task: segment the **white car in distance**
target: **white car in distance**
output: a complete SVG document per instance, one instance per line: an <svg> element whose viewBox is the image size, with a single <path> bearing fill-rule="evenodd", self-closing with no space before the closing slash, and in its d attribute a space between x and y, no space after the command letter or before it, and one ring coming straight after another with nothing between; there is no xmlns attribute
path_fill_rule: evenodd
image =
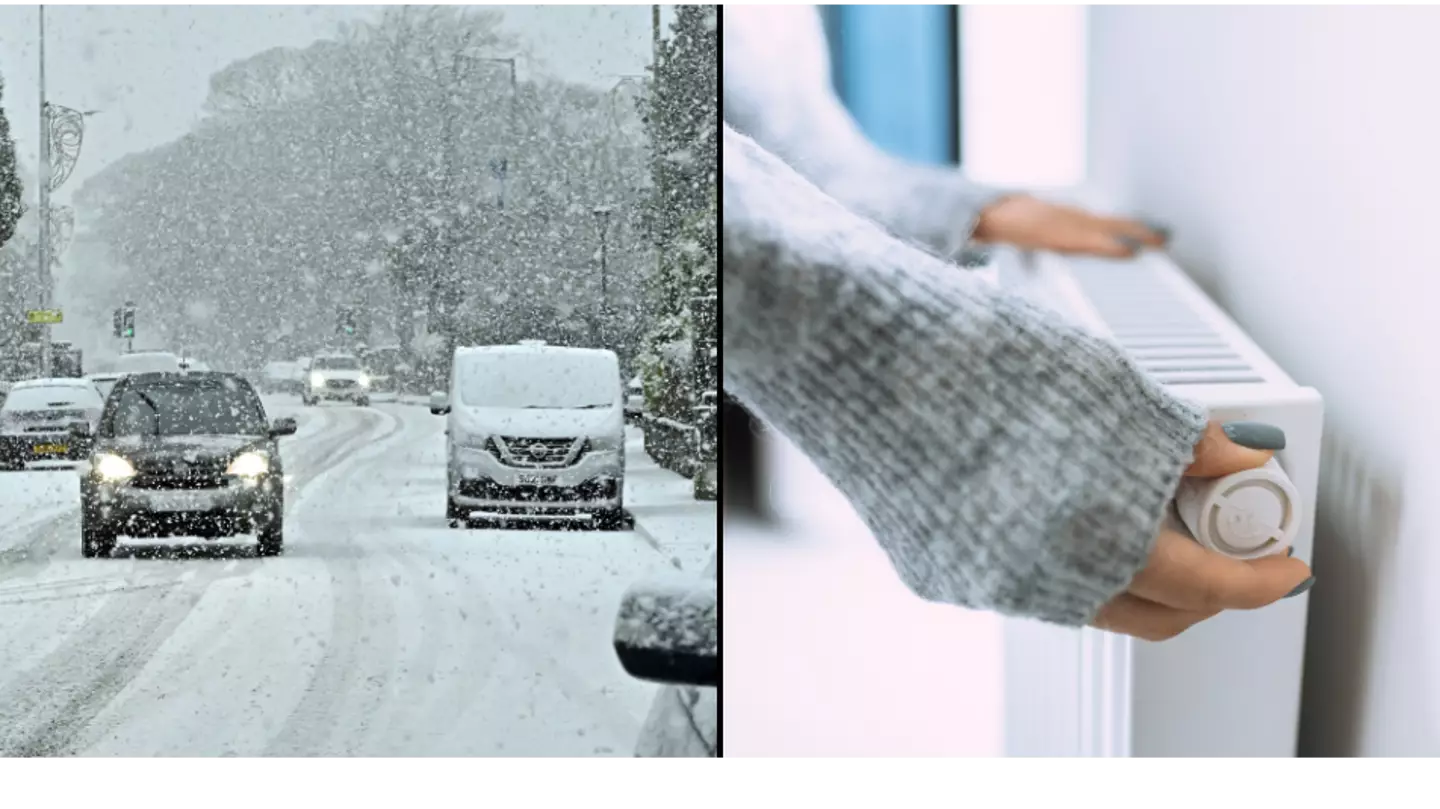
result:
<svg viewBox="0 0 1440 809"><path fill-rule="evenodd" d="M304 405L311 406L327 400L349 401L363 407L370 404L370 380L359 359L351 354L329 354L315 357L311 362L309 376L302 397Z"/></svg>

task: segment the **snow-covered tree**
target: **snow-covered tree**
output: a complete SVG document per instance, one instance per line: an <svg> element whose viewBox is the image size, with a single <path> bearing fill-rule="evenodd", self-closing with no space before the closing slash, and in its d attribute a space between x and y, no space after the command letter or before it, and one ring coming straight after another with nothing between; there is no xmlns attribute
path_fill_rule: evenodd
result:
<svg viewBox="0 0 1440 809"><path fill-rule="evenodd" d="M688 474L696 470L698 448L690 436L664 424L693 422L700 395L714 385L711 358L707 356L714 324L713 298L706 296L717 264L715 191L718 160L718 78L716 6L678 6L669 37L658 48L652 92L644 102L645 124L652 146L653 191L645 210L646 228L659 257L647 284L648 323L641 363L645 385L647 413L666 421L647 424L647 448L660 464Z"/></svg>
<svg viewBox="0 0 1440 809"><path fill-rule="evenodd" d="M23 186L21 180L13 141L9 132L9 124L3 108L3 94L4 86L3 77L0 77L0 247L4 246L12 237L23 212Z"/></svg>
<svg viewBox="0 0 1440 809"><path fill-rule="evenodd" d="M408 340L416 311L424 313L429 333L446 341L515 340L543 331L583 344L598 333L587 326L599 315L599 234L594 210L603 204L617 211L607 233L611 336L635 329L648 248L626 214L641 207L647 159L636 112L619 122L605 93L532 74L512 86L506 61L519 47L499 31L499 13L458 7L400 7L305 49L275 49L228 66L212 77L207 119L179 140L117 162L84 184L76 198L99 237L128 272L128 286L144 309L163 312L175 299L199 301L161 340L204 340L215 358L238 364L308 353L334 339L339 308L356 305L362 313L362 337L371 343ZM504 161L503 189L496 169Z"/></svg>

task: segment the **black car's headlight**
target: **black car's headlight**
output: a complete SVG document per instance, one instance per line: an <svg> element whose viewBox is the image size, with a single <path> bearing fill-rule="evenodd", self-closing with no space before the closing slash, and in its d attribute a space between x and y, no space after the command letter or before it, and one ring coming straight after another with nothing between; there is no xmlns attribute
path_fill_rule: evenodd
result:
<svg viewBox="0 0 1440 809"><path fill-rule="evenodd" d="M252 478L262 476L270 471L269 458L265 453L251 451L243 453L232 460L225 472L229 475Z"/></svg>
<svg viewBox="0 0 1440 809"><path fill-rule="evenodd" d="M125 458L111 453L101 453L96 456L92 462L92 467L96 475L105 482L119 482L134 477L136 473L134 466Z"/></svg>

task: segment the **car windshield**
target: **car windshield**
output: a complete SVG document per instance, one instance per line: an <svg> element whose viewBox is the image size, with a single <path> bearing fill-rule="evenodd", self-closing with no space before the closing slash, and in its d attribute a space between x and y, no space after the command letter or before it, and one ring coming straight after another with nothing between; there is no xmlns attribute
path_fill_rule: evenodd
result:
<svg viewBox="0 0 1440 809"><path fill-rule="evenodd" d="M360 362L355 357L319 357L314 360L312 370L359 370L361 366Z"/></svg>
<svg viewBox="0 0 1440 809"><path fill-rule="evenodd" d="M248 388L233 380L182 380L128 386L123 390L108 417L108 435L119 437L141 435L260 435L266 432L264 414L256 398Z"/></svg>
<svg viewBox="0 0 1440 809"><path fill-rule="evenodd" d="M613 357L588 353L517 352L461 355L455 364L461 400L464 405L474 407L537 409L597 409L614 405L618 399L620 386L618 367Z"/></svg>
<svg viewBox="0 0 1440 809"><path fill-rule="evenodd" d="M101 407L101 400L97 392L85 386L76 385L72 386L29 387L12 390L4 402L3 409L12 411L58 409L93 409Z"/></svg>

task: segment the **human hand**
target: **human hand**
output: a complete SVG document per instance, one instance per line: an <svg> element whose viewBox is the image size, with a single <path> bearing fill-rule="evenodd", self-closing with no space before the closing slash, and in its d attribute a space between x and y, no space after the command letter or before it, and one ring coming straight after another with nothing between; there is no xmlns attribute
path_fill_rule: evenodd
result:
<svg viewBox="0 0 1440 809"><path fill-rule="evenodd" d="M1079 208L1051 203L1026 195L1015 195L1002 198L981 211L973 235L976 241L984 243L1003 243L1021 248L1122 258L1131 257L1145 246L1160 247L1168 243L1169 235L1165 228L1146 224L1131 219L1097 216Z"/></svg>
<svg viewBox="0 0 1440 809"><path fill-rule="evenodd" d="M1210 551L1183 534L1163 528L1145 567L1132 581L1127 590L1104 605L1093 622L1094 627L1151 641L1171 639L1196 624L1229 609L1256 609L1307 591L1314 581L1308 565L1285 554L1248 561L1232 559ZM1276 428L1251 422L1210 423L1195 449L1194 460L1184 474L1195 477L1217 477L1265 465L1276 449L1284 448L1284 434Z"/></svg>

